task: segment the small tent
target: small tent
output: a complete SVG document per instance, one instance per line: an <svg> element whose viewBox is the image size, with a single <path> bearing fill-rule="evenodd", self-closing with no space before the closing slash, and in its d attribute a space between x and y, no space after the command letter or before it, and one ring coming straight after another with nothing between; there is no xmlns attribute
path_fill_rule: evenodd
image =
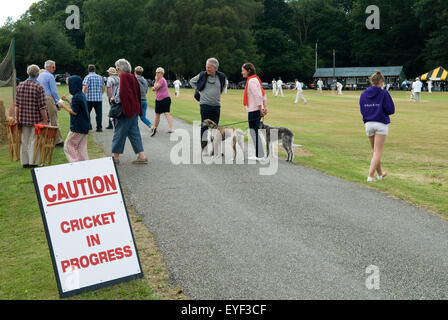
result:
<svg viewBox="0 0 448 320"><path fill-rule="evenodd" d="M426 81L426 80L439 81L447 81L448 73L447 69L446 71L443 67L439 67L435 69L430 71L427 73L421 76L421 80Z"/></svg>

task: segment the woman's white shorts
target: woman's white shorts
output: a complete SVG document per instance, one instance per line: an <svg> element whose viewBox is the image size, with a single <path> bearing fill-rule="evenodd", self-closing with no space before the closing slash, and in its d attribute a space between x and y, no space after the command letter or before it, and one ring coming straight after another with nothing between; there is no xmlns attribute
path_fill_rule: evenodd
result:
<svg viewBox="0 0 448 320"><path fill-rule="evenodd" d="M376 134L380 135L384 135L387 136L389 132L389 125L383 124L385 123L375 122L367 122L365 125L366 133L368 137L371 137L376 135Z"/></svg>

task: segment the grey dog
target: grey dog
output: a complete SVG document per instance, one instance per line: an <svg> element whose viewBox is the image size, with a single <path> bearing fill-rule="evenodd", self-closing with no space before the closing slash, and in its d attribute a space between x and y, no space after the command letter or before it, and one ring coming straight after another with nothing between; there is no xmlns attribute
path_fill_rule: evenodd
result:
<svg viewBox="0 0 448 320"><path fill-rule="evenodd" d="M267 152L267 157L269 157L271 143L281 139L282 145L286 152L288 156L287 158L287 162L292 162L294 157L293 147L294 137L293 132L289 129L282 127L271 127L261 122L260 127L261 130L265 130L266 134L265 133ZM278 136L271 135L273 130L277 130Z"/></svg>

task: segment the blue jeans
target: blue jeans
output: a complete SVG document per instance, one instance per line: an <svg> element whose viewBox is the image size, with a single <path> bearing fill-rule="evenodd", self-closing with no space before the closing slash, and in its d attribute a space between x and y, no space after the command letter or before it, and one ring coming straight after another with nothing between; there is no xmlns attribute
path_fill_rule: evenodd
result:
<svg viewBox="0 0 448 320"><path fill-rule="evenodd" d="M114 134L112 142L112 153L117 154L123 154L126 140L126 138L129 138L133 149L136 154L144 151L141 136L138 125L138 115L133 116L135 117L130 118L126 116L123 116L117 119L116 121Z"/></svg>
<svg viewBox="0 0 448 320"><path fill-rule="evenodd" d="M146 99L142 99L141 101L142 105L142 116L140 116L141 121L149 127L151 126L151 124L150 120L146 118L146 114L148 106L147 104L147 100Z"/></svg>

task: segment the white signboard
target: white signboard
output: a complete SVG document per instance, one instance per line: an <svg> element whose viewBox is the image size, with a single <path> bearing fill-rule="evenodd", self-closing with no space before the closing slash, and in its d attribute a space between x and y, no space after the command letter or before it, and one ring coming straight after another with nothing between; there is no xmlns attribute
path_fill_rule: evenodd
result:
<svg viewBox="0 0 448 320"><path fill-rule="evenodd" d="M41 211L59 291L61 297L68 297L83 292L93 290L121 282L143 277L143 274L117 172L112 157L94 160L33 169L32 174Z"/></svg>

